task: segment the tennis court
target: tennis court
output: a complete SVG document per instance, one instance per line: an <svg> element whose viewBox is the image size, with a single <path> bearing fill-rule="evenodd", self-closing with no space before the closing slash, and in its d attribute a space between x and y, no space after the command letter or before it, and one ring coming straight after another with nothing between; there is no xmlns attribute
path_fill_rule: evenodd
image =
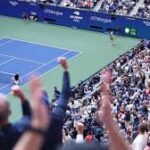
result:
<svg viewBox="0 0 150 150"><path fill-rule="evenodd" d="M47 72L48 71L53 69L58 66L57 59L58 57L62 56L67 58L68 59L72 58L80 54L79 52L67 49L58 48L54 47L50 47L45 45L41 45L34 43L19 40L13 39L3 38L5 39L0 39L0 92L6 93L7 94L10 90L11 85L12 86L12 75L18 72L20 74L21 80L21 85L27 83L29 78L32 74L36 74L41 75Z"/></svg>
<svg viewBox="0 0 150 150"><path fill-rule="evenodd" d="M53 96L53 87L56 86L61 90L62 78L62 71L61 67L57 67L58 65L56 61L57 56L65 55L69 60L69 67L71 78L71 84L76 86L80 81L80 80L84 80L121 55L139 43L141 41L138 39L122 37L117 37L116 42L116 46L111 46L109 43L109 38L107 34L103 34L98 32L92 32L84 30L78 30L60 26L54 25L47 25L42 23L32 22L25 22L22 20L8 17L0 16L0 35L1 39L0 46L7 41L12 40L5 45L0 47L0 54L4 55L2 56L0 55L0 64L4 63L8 61L9 66L9 68L7 64L0 65L0 71L4 71L5 66L7 66L5 71L8 72L13 73L17 71L15 68L17 65L19 68L18 72L20 72L21 76L25 76L23 80L25 82L21 87L30 100L29 88L27 80L26 81L29 72L33 73L38 72L41 76L43 88L47 90L51 100ZM20 102L10 94L8 97L11 103L11 107L13 111L11 116L11 120L14 121L21 117L21 111ZM42 67L41 66L50 61L53 61L47 66ZM1 92L7 92L7 88L5 89L0 89ZM1 84L0 83L0 88L5 85ZM27 69L24 66L32 67ZM3 56L8 54L10 56ZM40 69L36 70L39 67L41 67Z"/></svg>

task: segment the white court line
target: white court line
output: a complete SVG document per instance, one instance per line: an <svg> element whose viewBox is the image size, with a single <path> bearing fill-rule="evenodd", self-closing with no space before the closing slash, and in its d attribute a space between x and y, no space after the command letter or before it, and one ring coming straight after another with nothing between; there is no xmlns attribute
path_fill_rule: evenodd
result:
<svg viewBox="0 0 150 150"><path fill-rule="evenodd" d="M34 72L47 65L50 64L56 60L58 59L56 58L53 59L47 63L42 65L35 69L29 72L20 78L23 80L23 78L24 78L30 74L32 74ZM71 52L69 51L68 51L63 54L58 57L61 57L66 55ZM0 90L7 87L11 85L12 84L8 84L0 88Z"/></svg>
<svg viewBox="0 0 150 150"><path fill-rule="evenodd" d="M64 50L75 52L82 53L81 51L68 49L66 48L54 46L51 46L47 44L42 44L40 43L39 45L39 43L27 41L15 38L10 38L12 37L8 38L10 37L6 37L2 39L11 39L13 41L18 41L32 44L40 46L44 46L50 48L55 48L59 49Z"/></svg>
<svg viewBox="0 0 150 150"><path fill-rule="evenodd" d="M56 65L56 66L49 70L39 75L38 78L39 78L46 75L47 74L51 72L60 66L61 65ZM69 61L79 56L80 55L82 54L80 53L78 53L78 54L72 57L67 59ZM0 88L0 90L5 88L11 85L12 84L7 84L9 85L6 85ZM21 86L22 88L30 83L28 82L27 82ZM7 95L7 96L11 94L11 93L10 91ZM61 57L60 55L59 57ZM26 75L25 74L25 76L26 76ZM22 78L23 78L23 77L22 76Z"/></svg>
<svg viewBox="0 0 150 150"><path fill-rule="evenodd" d="M41 77L46 75L47 74L51 72L60 66L61 65L56 65L56 66L49 70L39 75L38 78L42 78ZM79 56L80 55L82 54L80 53L78 53L78 54L72 57L67 59L69 61ZM21 86L23 87L28 84L30 83L28 82L27 82ZM9 92L8 95L10 94Z"/></svg>
<svg viewBox="0 0 150 150"><path fill-rule="evenodd" d="M16 59L14 58L12 58L8 60L3 62L3 63L0 64L0 66L1 66L8 63L9 62L13 61L14 60Z"/></svg>
<svg viewBox="0 0 150 150"><path fill-rule="evenodd" d="M42 65L46 64L45 63L41 63L36 61L25 59L19 57L15 57L10 55L2 54L0 53L1 56L12 57L16 59L22 60L28 62L34 63Z"/></svg>
<svg viewBox="0 0 150 150"><path fill-rule="evenodd" d="M0 44L0 48L1 47L13 41L14 40L10 39L8 41L2 44ZM1 40L3 40L2 38Z"/></svg>
<svg viewBox="0 0 150 150"><path fill-rule="evenodd" d="M30 74L38 70L47 65L52 63L58 59L56 58L53 59L47 63L33 70L22 77L23 78L24 78ZM71 52L68 51L63 54L58 57L61 57L66 55Z"/></svg>
<svg viewBox="0 0 150 150"><path fill-rule="evenodd" d="M60 47L53 46L51 47L49 45L45 44L40 44L33 42L26 41L14 38L7 38L9 39L13 40L11 41L15 40L27 43L35 44L41 46L45 46L50 48L56 48L69 51L70 52L77 52L78 54L70 58L68 58L68 61L73 59L82 54L82 52L81 51L77 51L73 50ZM59 67L59 65L58 65L54 67L53 68L45 72L38 76L39 77L41 77L47 74L55 69ZM11 85L12 84L8 84L8 85L1 87L0 90ZM30 82L27 82L20 87L23 87L29 83ZM65 52L62 56L61 54L59 57L64 56L64 54L67 53L69 52ZM24 60L25 59L15 57L18 59ZM13 56L5 55L8 57L12 57ZM29 73L27 74L26 75L21 78L23 78L29 74ZM33 70L30 74L35 71L37 70ZM45 64L46 65L50 63L49 61L47 64ZM11 93L9 92L7 95L8 95ZM6 38L4 38L0 39L1 40ZM53 61L55 60L50 60ZM43 65L45 65L43 64L41 64ZM38 69L40 69L39 67Z"/></svg>
<svg viewBox="0 0 150 150"><path fill-rule="evenodd" d="M11 85L11 83L10 83L6 85L1 87L0 90L5 88ZM9 91L8 96L10 93Z"/></svg>

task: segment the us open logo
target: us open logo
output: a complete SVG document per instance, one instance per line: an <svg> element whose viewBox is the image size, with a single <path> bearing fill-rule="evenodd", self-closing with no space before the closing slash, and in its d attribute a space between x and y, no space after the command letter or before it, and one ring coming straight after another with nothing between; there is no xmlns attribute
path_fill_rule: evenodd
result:
<svg viewBox="0 0 150 150"><path fill-rule="evenodd" d="M79 11L76 11L72 13L78 16L80 15L80 12Z"/></svg>
<svg viewBox="0 0 150 150"><path fill-rule="evenodd" d="M18 2L14 1L9 1L10 5L14 6L14 7L18 5Z"/></svg>
<svg viewBox="0 0 150 150"><path fill-rule="evenodd" d="M83 18L80 14L80 11L74 11L72 16L71 14L69 18L73 20L75 22L81 23L79 22L83 20Z"/></svg>

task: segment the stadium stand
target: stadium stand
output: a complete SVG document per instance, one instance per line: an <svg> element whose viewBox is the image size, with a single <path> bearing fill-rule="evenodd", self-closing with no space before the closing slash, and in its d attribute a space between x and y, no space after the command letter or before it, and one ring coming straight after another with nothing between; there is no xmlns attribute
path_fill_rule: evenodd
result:
<svg viewBox="0 0 150 150"><path fill-rule="evenodd" d="M54 4L59 5L65 7L78 8L87 9L91 9L97 4L98 0L28 0L28 2L45 3L43 4Z"/></svg>
<svg viewBox="0 0 150 150"><path fill-rule="evenodd" d="M148 18L149 20L150 16L150 1L148 0L144 0L144 2L143 6L141 6L138 10L137 14L135 16L143 18Z"/></svg>
<svg viewBox="0 0 150 150"><path fill-rule="evenodd" d="M77 146L87 148L83 143L95 143L94 146L98 146L96 149L100 148L106 150L109 144L109 140L112 140L114 145L109 146L117 146L122 140L125 150L129 149L123 138L127 140L129 145L132 145L132 149L135 150L140 146L142 150L147 147L150 148L147 144L147 140L149 128L148 123L150 120L149 106L150 94L150 68L149 64L150 58L150 41L144 40L137 46L121 56L84 82L81 82L76 88L72 88L72 92L70 94L68 87L69 87L68 69L66 62L60 62L65 71L64 74L62 96L56 87L55 89L55 98L50 105L50 108L52 112L52 117L51 122L47 121L49 117L47 114L49 108L48 103L44 106L39 97L39 88L42 96L42 90L39 81L33 80L31 85L32 97L36 107L36 102L34 98L40 100L36 101L40 103L38 108L31 107L33 109L31 125L27 128L27 132L22 128L22 133L14 133L18 138L25 132L15 149L19 150L23 142L26 149L26 145L29 145L30 141L24 139L35 139L37 149L39 149L38 144L42 145L43 140L39 140L40 135L46 135L49 142L45 144L45 149L55 149L62 141L64 146L59 149L68 149L69 145L75 145L71 148L75 148ZM30 105L27 101L21 90L18 95L18 89L13 89L14 95L20 98L23 104L24 116L31 116ZM8 144L4 145L5 140L0 136L1 147L4 146L9 149L11 147L17 142L16 139ZM113 136L118 134L120 141L115 144L111 136L111 130L113 130ZM99 111L107 113L107 117L103 116L100 122L98 118ZM11 127L12 134L14 130L12 127L19 131L19 124L14 125L13 124L9 127L7 124L7 129ZM112 105L105 104L108 100L109 98ZM6 102L5 97L1 95L1 99ZM43 119L44 124L38 123ZM34 111L38 114L40 116L34 115ZM109 115L109 113L107 106L111 110ZM6 127L1 126L3 131ZM111 92L112 97L108 96L110 93ZM39 109L43 115L40 115ZM114 129L111 129L111 123ZM37 135L32 135L32 133L36 133ZM117 131L114 127L119 128ZM110 85L110 89L108 87L109 83ZM63 124L63 117L65 121ZM9 129L6 133L11 131ZM66 116L64 114L66 110ZM140 136L140 142L138 139ZM69 93L70 99L68 96ZM39 108L43 106L43 108Z"/></svg>
<svg viewBox="0 0 150 150"><path fill-rule="evenodd" d="M110 0L106 0L106 1L104 0L102 3L101 7L99 11L103 11L109 13L117 14L122 15L128 15L131 11L138 1L139 0L130 0L132 1L126 0L114 0L116 1Z"/></svg>
<svg viewBox="0 0 150 150"><path fill-rule="evenodd" d="M122 135L127 139L131 145L135 138L138 133L139 124L149 122L149 91L149 79L150 75L149 64L150 58L149 56L150 42L144 42L144 46L143 44L137 47L133 50L122 56L118 59L107 66L108 68L112 70L113 80L111 87L113 97L114 101L112 101L112 111L114 118L114 120L119 127ZM75 121L81 121L85 126L84 135L86 141L89 136L91 141L96 140L100 141L103 145L108 143L108 133L104 132L104 129L101 123L101 128L95 120L96 116L95 112L102 103L98 101L102 99L99 94L100 88L102 81L102 74L104 70L94 75L89 79L85 82L80 85L77 89L73 90L73 95L72 100L69 104L69 110L67 110L67 113L65 127L68 136L68 132L71 133L70 137L75 140L76 134L73 127Z"/></svg>
<svg viewBox="0 0 150 150"><path fill-rule="evenodd" d="M95 6L98 0L79 0L81 1L77 0L72 0L74 1L68 0L62 0L61 5L61 6L65 6L69 7L67 6L77 8L91 9Z"/></svg>
<svg viewBox="0 0 150 150"><path fill-rule="evenodd" d="M132 1L126 0L24 0L22 1L37 3L42 4L40 3L47 5L58 5L58 6L74 8L81 9L85 9L102 12L107 13L120 15L124 15L127 16L127 15L136 17L145 18L149 19L150 17L150 4L149 0L130 0Z"/></svg>

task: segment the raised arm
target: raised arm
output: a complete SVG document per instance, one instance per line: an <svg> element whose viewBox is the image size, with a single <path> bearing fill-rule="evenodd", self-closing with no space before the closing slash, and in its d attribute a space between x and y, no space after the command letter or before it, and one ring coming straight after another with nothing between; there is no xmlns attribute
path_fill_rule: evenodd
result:
<svg viewBox="0 0 150 150"><path fill-rule="evenodd" d="M62 87L62 92L60 97L57 101L57 105L55 109L53 110L52 114L58 117L56 118L60 120L60 121L64 121L63 120L65 116L66 108L69 100L70 92L70 79L68 69L68 64L66 59L62 57L59 60L60 65L61 65L64 70Z"/></svg>
<svg viewBox="0 0 150 150"><path fill-rule="evenodd" d="M111 76L111 72L109 71L105 71L103 74L103 81L101 89L102 101L102 107L100 109L100 119L104 124L109 133L110 141L110 146L111 150L120 150L118 149L125 150L130 150L130 148L124 137L121 136L119 132L119 128L115 125L113 121L113 117L111 113L111 106L110 102L112 97L111 96L110 92Z"/></svg>
<svg viewBox="0 0 150 150"><path fill-rule="evenodd" d="M59 62L63 69L64 69L63 80L62 92L59 99L57 101L57 105L54 109L51 114L51 124L48 131L46 136L46 140L44 145L45 145L44 149L48 149L55 150L58 145L61 144L62 144L62 129L64 122L65 114L67 106L69 100L70 92L70 80L68 70L68 65L66 59L62 58L60 58Z"/></svg>
<svg viewBox="0 0 150 150"><path fill-rule="evenodd" d="M20 139L18 143L16 145L14 149L15 150L40 150L43 143L45 134L47 131L49 124L50 120L49 119L48 109L45 105L42 100L42 90L40 82L37 78L34 78L31 82L31 93L32 99L31 103L32 109L32 118L30 126L26 132L23 135Z"/></svg>
<svg viewBox="0 0 150 150"><path fill-rule="evenodd" d="M11 90L12 93L15 97L19 98L22 106L22 112L23 116L26 116L31 117L31 108L29 102L26 97L24 93L21 88L17 85L14 85Z"/></svg>
<svg viewBox="0 0 150 150"><path fill-rule="evenodd" d="M64 70L63 80L62 89L62 97L64 100L64 104L67 105L68 103L69 98L70 94L70 79L68 69L68 64L66 59L65 58L61 58L59 62L60 64Z"/></svg>

